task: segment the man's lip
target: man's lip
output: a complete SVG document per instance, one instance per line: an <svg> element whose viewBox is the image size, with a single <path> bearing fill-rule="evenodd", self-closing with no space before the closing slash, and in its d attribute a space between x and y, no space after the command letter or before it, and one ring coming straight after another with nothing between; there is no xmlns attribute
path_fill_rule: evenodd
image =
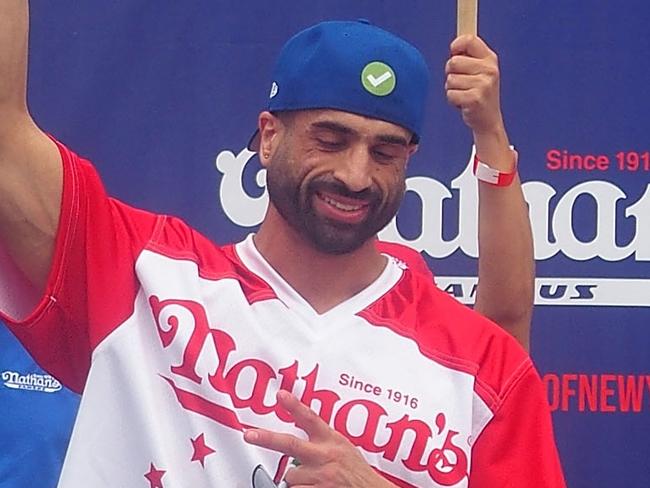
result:
<svg viewBox="0 0 650 488"><path fill-rule="evenodd" d="M366 199L362 199L344 196L337 193L330 192L324 191L317 191L318 196L322 198L332 200L342 204L351 206L360 207L366 207L371 203Z"/></svg>
<svg viewBox="0 0 650 488"><path fill-rule="evenodd" d="M365 220L369 211L369 202L362 200L349 198L345 198L335 194L326 192L317 192L314 196L314 207L317 212L324 217L330 220L337 221L346 224L353 225L358 224ZM336 202L343 205L355 207L351 210L339 208L332 202Z"/></svg>

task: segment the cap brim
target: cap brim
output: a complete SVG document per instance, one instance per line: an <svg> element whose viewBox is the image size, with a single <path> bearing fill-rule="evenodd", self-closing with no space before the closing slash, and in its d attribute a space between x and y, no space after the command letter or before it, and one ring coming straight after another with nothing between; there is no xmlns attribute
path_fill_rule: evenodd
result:
<svg viewBox="0 0 650 488"><path fill-rule="evenodd" d="M260 134L259 129L254 132L249 141L247 145L247 147L250 151L255 152L259 152L260 146Z"/></svg>

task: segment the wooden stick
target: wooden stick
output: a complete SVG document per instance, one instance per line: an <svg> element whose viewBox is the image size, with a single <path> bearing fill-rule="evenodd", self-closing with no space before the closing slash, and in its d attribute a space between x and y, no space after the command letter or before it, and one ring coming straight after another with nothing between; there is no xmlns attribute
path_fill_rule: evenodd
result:
<svg viewBox="0 0 650 488"><path fill-rule="evenodd" d="M477 35L478 11L478 0L457 0L457 36L468 34Z"/></svg>

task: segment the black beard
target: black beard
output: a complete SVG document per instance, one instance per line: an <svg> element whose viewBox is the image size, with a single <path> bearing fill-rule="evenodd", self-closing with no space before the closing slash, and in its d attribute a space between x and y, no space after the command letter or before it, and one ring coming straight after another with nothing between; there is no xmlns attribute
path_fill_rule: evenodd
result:
<svg viewBox="0 0 650 488"><path fill-rule="evenodd" d="M382 202L382 195L379 189L367 189L361 192L352 192L339 181L324 178L310 181L302 192L299 178L293 178L288 167L277 160L267 168L267 188L271 202L285 221L300 235L314 245L317 250L327 254L340 255L355 251L385 227L396 214L405 191L404 183L392 198ZM359 224L349 224L325 218L315 212L313 205L313 200L319 191L325 191L332 194L365 200L369 204L367 217Z"/></svg>

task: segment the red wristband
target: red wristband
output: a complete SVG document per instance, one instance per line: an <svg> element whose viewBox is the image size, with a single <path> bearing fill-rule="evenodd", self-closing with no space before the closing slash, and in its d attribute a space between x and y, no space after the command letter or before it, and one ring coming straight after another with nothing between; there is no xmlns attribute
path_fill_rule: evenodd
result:
<svg viewBox="0 0 650 488"><path fill-rule="evenodd" d="M479 160L478 155L474 156L473 172L477 179L492 185L495 186L505 187L510 185L514 179L517 172L518 155L517 151L513 147L512 151L514 159L514 167L512 172L503 172L490 167L488 164Z"/></svg>

